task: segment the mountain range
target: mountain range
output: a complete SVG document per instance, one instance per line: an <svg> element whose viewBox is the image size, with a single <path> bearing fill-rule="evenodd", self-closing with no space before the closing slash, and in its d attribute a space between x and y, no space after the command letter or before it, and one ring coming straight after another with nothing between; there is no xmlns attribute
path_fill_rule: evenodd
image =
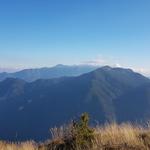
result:
<svg viewBox="0 0 150 150"><path fill-rule="evenodd" d="M12 73L10 73L4 72L0 73L0 81L1 81L7 78L15 78L22 79L29 82L32 82L38 79L46 79L57 78L65 76L78 76L85 73L92 71L98 68L98 66L90 65L71 65L73 66L59 64L53 67L48 67L32 69L26 69Z"/></svg>
<svg viewBox="0 0 150 150"><path fill-rule="evenodd" d="M70 77L64 77L49 79L40 79L32 82L28 82L22 79L8 78L0 82L0 138L6 140L26 140L33 139L38 141L47 139L50 135L49 132L49 128L62 125L73 119L77 116L84 112L88 112L93 119L91 122L93 125L98 122L101 124L106 122L115 120L119 122L128 121L132 121L132 122L144 120L150 118L150 79L149 79L138 73L134 72L130 69L118 68L112 68L108 66L104 66L95 70L78 76Z"/></svg>

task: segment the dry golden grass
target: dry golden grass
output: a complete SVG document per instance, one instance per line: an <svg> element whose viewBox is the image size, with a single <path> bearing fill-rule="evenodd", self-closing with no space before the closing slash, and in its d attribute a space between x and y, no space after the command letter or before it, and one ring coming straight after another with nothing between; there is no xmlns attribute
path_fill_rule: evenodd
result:
<svg viewBox="0 0 150 150"><path fill-rule="evenodd" d="M97 126L94 130L94 138L92 142L93 143L93 147L88 149L87 147L86 150L150 150L150 129L148 125L146 129L140 126L129 124L129 123L118 125L115 123L111 123L113 124L107 124L103 126ZM66 136L68 136L68 140L70 136L71 132L70 131L70 127L63 127L59 128L54 128L51 130L53 137L51 140L46 142L41 145L37 144L33 142L28 142L15 144L13 143L0 142L0 150L70 150L74 148L64 148L67 143L72 141L71 140L66 142Z"/></svg>
<svg viewBox="0 0 150 150"><path fill-rule="evenodd" d="M18 143L12 143L0 142L0 150L38 150L38 148L34 142L30 142Z"/></svg>
<svg viewBox="0 0 150 150"><path fill-rule="evenodd" d="M88 149L86 148L85 150L150 150L150 125L148 124L145 128L139 125L133 125L129 123L119 124L121 125L119 125L115 123L110 123L112 124L106 124L103 126L97 126L94 130L94 138L92 141L93 145L92 149L91 147ZM61 148L59 146L60 144L62 148L63 146L61 145L65 145L65 142L68 143L68 141L65 141L64 138L67 135L71 136L70 135L71 132L70 132L68 127L67 130L63 127L59 128L54 128L52 131L53 138L51 142L48 144L50 149L53 149L53 145L55 148L57 144L57 149Z"/></svg>
<svg viewBox="0 0 150 150"><path fill-rule="evenodd" d="M150 129L148 128L146 129L140 126L136 126L131 124L124 124L118 125L115 123L111 123L113 124L106 124L105 126L101 127L97 127L95 130L95 136L94 144L93 144L97 149L100 148L109 147L107 148L115 147L119 149L137 149L146 150L150 149Z"/></svg>

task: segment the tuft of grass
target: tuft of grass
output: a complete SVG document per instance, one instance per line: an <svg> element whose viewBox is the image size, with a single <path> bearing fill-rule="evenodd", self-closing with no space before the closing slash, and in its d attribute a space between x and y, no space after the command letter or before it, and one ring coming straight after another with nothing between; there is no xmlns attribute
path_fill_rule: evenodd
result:
<svg viewBox="0 0 150 150"><path fill-rule="evenodd" d="M114 149L131 149L138 150L138 149L142 150L146 150L150 148L150 146L149 148L145 142L144 144L144 139L140 137L145 133L148 135L149 129L147 129L147 130L140 126L136 126L128 123L126 124L117 125L116 123L111 123L113 124L106 124L105 126L101 127L96 127L95 134L94 138L95 136L94 144L97 149L100 147L104 149L106 148L109 149L113 148ZM149 142L150 144L150 141Z"/></svg>
<svg viewBox="0 0 150 150"><path fill-rule="evenodd" d="M1 140L0 145L0 150L38 150L38 147L35 142L29 141L31 142L17 143L3 142Z"/></svg>

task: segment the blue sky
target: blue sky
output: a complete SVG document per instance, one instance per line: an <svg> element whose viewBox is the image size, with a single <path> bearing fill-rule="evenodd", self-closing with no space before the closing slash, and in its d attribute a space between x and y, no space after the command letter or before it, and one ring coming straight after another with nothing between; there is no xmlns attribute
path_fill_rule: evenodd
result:
<svg viewBox="0 0 150 150"><path fill-rule="evenodd" d="M141 69L145 72L150 72L150 29L150 0L0 0L0 68L21 68L36 67L51 66L59 63L68 64L93 63L107 64L111 65L118 64L122 66L134 68L138 70Z"/></svg>

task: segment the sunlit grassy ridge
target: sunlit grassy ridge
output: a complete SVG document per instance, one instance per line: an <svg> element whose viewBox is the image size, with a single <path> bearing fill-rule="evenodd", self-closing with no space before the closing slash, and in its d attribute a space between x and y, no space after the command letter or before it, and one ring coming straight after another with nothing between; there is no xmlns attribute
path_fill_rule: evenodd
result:
<svg viewBox="0 0 150 150"><path fill-rule="evenodd" d="M33 142L15 143L0 142L0 150L150 150L150 128L148 123L146 127L143 127L139 125L133 125L129 123L124 123L119 125L115 123L107 124L103 126L98 126L94 128L89 127L88 124L88 118L87 114L83 114L79 122L74 122L72 123L68 126L64 126L59 128L55 128L51 129L52 137L52 139L45 142L41 144Z"/></svg>

